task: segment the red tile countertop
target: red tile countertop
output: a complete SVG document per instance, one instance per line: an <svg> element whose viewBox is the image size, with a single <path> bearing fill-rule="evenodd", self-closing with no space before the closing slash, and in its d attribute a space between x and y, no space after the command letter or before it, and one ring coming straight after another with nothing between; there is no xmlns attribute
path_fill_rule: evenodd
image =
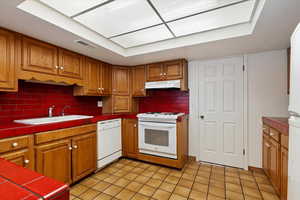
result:
<svg viewBox="0 0 300 200"><path fill-rule="evenodd" d="M7 161L3 159L0 159L0 199L18 200L20 199L29 200L44 199L48 200L52 199L63 200L69 200L69 187L65 184L59 182L49 178L30 170L17 165L13 163Z"/></svg>
<svg viewBox="0 0 300 200"><path fill-rule="evenodd" d="M4 138L13 137L32 134L42 132L60 129L83 125L93 123L95 123L99 121L107 120L121 118L129 118L136 119L136 114L125 114L123 115L104 115L94 116L93 118L89 119L75 120L63 122L56 123L52 123L40 125L29 125L11 122L10 123L0 124L0 139Z"/></svg>
<svg viewBox="0 0 300 200"><path fill-rule="evenodd" d="M262 118L263 122L264 123L286 135L290 134L289 133L289 129L288 118L280 117L264 117Z"/></svg>

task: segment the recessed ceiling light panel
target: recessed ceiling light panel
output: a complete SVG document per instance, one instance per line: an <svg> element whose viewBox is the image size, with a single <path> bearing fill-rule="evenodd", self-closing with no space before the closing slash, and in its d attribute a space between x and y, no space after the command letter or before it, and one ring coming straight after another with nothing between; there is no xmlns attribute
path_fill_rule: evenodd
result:
<svg viewBox="0 0 300 200"><path fill-rule="evenodd" d="M109 0L39 0L43 3L53 8L69 17L75 15L79 13L95 6L100 5L108 1Z"/></svg>
<svg viewBox="0 0 300 200"><path fill-rule="evenodd" d="M145 29L135 32L116 37L112 38L111 39L111 40L125 48L128 48L141 45L155 42L172 38L173 37L169 30L167 29L165 25L159 25L157 26Z"/></svg>
<svg viewBox="0 0 300 200"><path fill-rule="evenodd" d="M208 12L196 15L168 23L168 25L173 32L177 36L182 36L201 32L208 31L233 25L249 22L251 19L253 8L254 10L255 0L251 0L242 3L223 8Z"/></svg>
<svg viewBox="0 0 300 200"><path fill-rule="evenodd" d="M146 0L116 0L90 11L78 16L73 18L82 24L97 32L108 38L114 36L137 30L155 25L161 24L162 22L155 12L151 7Z"/></svg>

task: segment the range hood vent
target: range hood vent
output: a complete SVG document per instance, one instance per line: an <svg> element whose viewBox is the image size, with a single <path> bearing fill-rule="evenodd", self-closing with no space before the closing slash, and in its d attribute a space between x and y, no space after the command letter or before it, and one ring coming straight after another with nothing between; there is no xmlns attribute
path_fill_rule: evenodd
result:
<svg viewBox="0 0 300 200"><path fill-rule="evenodd" d="M146 82L145 84L145 88L148 89L159 89L176 88L181 88L181 80L172 80L170 81L162 81L150 82Z"/></svg>

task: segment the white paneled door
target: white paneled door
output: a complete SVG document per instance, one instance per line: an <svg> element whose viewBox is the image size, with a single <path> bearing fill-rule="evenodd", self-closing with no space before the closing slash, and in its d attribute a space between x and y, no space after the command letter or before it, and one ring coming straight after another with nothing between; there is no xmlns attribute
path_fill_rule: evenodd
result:
<svg viewBox="0 0 300 200"><path fill-rule="evenodd" d="M214 163L242 168L244 167L244 157L243 153L244 145L243 122L243 110L244 106L243 102L243 57L238 57L219 60L200 62L190 62L191 104L191 114L192 122L190 128L194 135L198 134L198 150L199 160Z"/></svg>

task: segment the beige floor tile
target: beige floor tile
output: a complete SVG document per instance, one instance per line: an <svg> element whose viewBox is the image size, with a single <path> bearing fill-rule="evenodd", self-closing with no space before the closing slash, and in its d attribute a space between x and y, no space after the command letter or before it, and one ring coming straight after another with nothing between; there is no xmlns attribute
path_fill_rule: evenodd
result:
<svg viewBox="0 0 300 200"><path fill-rule="evenodd" d="M172 176L167 176L164 181L169 183L176 184L179 182L180 178Z"/></svg>
<svg viewBox="0 0 300 200"><path fill-rule="evenodd" d="M141 188L141 187L144 185L135 181L134 181L130 183L125 187L128 189L134 192L138 192Z"/></svg>
<svg viewBox="0 0 300 200"><path fill-rule="evenodd" d="M196 173L195 175L184 173L182 176L182 178L187 179L191 181L194 181L196 177Z"/></svg>
<svg viewBox="0 0 300 200"><path fill-rule="evenodd" d="M127 179L131 181L135 179L138 175L134 173L128 173L128 174L123 177L123 178Z"/></svg>
<svg viewBox="0 0 300 200"><path fill-rule="evenodd" d="M257 183L255 182L245 180L241 180L241 185L244 187L249 187L254 189L258 189Z"/></svg>
<svg viewBox="0 0 300 200"><path fill-rule="evenodd" d="M209 184L209 178L206 178L198 176L195 178L195 182L198 182L204 184Z"/></svg>
<svg viewBox="0 0 300 200"><path fill-rule="evenodd" d="M264 200L279 200L278 196L274 194L266 192L263 192L262 190L262 195Z"/></svg>
<svg viewBox="0 0 300 200"><path fill-rule="evenodd" d="M111 200L113 197L104 193L101 193L101 194L97 196L94 200Z"/></svg>
<svg viewBox="0 0 300 200"><path fill-rule="evenodd" d="M70 196L69 200L73 200L77 197L76 196L70 195Z"/></svg>
<svg viewBox="0 0 300 200"><path fill-rule="evenodd" d="M211 186L209 188L209 194L217 196L223 198L225 198L225 190L222 188Z"/></svg>
<svg viewBox="0 0 300 200"><path fill-rule="evenodd" d="M226 176L222 175L215 173L211 173L210 179L224 182L225 181L225 177Z"/></svg>
<svg viewBox="0 0 300 200"><path fill-rule="evenodd" d="M115 173L114 174L115 176L122 177L126 175L127 173L128 175L128 171L122 170L120 170Z"/></svg>
<svg viewBox="0 0 300 200"><path fill-rule="evenodd" d="M156 190L152 197L153 198L154 198L158 200L168 200L171 195L171 193L163 190L157 189L159 190Z"/></svg>
<svg viewBox="0 0 300 200"><path fill-rule="evenodd" d="M130 181L124 178L121 178L115 182L114 185L116 185L122 187L126 187L130 182Z"/></svg>
<svg viewBox="0 0 300 200"><path fill-rule="evenodd" d="M103 191L104 193L109 195L114 196L119 193L122 189L121 187L113 185L109 186L108 188Z"/></svg>
<svg viewBox="0 0 300 200"><path fill-rule="evenodd" d="M242 193L239 193L231 191L226 191L226 200L244 200L244 197Z"/></svg>
<svg viewBox="0 0 300 200"><path fill-rule="evenodd" d="M245 200L262 200L262 197L257 197L247 196L248 195L244 196Z"/></svg>
<svg viewBox="0 0 300 200"><path fill-rule="evenodd" d="M168 176L165 174L159 173L155 173L152 177L152 178L162 180L163 180Z"/></svg>
<svg viewBox="0 0 300 200"><path fill-rule="evenodd" d="M239 184L240 186L241 183L239 178L237 177L235 177L225 176L225 181L226 183Z"/></svg>
<svg viewBox="0 0 300 200"><path fill-rule="evenodd" d="M174 192L173 193L177 194L184 197L188 197L191 190L188 188L180 186L176 186Z"/></svg>
<svg viewBox="0 0 300 200"><path fill-rule="evenodd" d="M189 198L195 200L206 200L207 194L207 193L197 191L193 190L192 190L190 194Z"/></svg>
<svg viewBox="0 0 300 200"><path fill-rule="evenodd" d="M221 188L225 188L225 182L223 181L211 179L210 182L210 186L218 187Z"/></svg>
<svg viewBox="0 0 300 200"><path fill-rule="evenodd" d="M96 173L98 174L93 175L93 177L99 179L100 180L104 180L106 178L110 176L111 175L102 171L100 172Z"/></svg>
<svg viewBox="0 0 300 200"><path fill-rule="evenodd" d="M248 187L243 187L243 191L245 195L253 197L260 198L261 196L260 191L257 189L250 188Z"/></svg>
<svg viewBox="0 0 300 200"><path fill-rule="evenodd" d="M116 181L120 178L117 176L111 175L103 180L106 182L111 183L117 182Z"/></svg>
<svg viewBox="0 0 300 200"><path fill-rule="evenodd" d="M118 199L123 200L127 200L131 199L134 195L135 193L129 190L125 189L124 189L115 197Z"/></svg>
<svg viewBox="0 0 300 200"><path fill-rule="evenodd" d="M162 181L157 179L150 178L148 181L147 183L146 181L146 185L150 186L154 188L157 188L161 185Z"/></svg>
<svg viewBox="0 0 300 200"><path fill-rule="evenodd" d="M211 173L209 172L199 170L197 174L197 176L206 177L204 178L209 178Z"/></svg>
<svg viewBox="0 0 300 200"><path fill-rule="evenodd" d="M176 185L175 184L171 184L169 183L163 182L160 186L159 188L169 192L171 192L175 189Z"/></svg>
<svg viewBox="0 0 300 200"><path fill-rule="evenodd" d="M94 189L102 192L112 184L102 181L100 181L100 182L96 184L96 185L92 187Z"/></svg>
<svg viewBox="0 0 300 200"><path fill-rule="evenodd" d="M220 197L210 194L208 194L207 199L208 200L225 200L225 198Z"/></svg>
<svg viewBox="0 0 300 200"><path fill-rule="evenodd" d="M275 194L276 193L273 187L271 186L273 185L265 184L258 184L259 189L262 191Z"/></svg>
<svg viewBox="0 0 300 200"><path fill-rule="evenodd" d="M208 191L208 185L203 184L195 182L193 185L192 190L194 190L207 193Z"/></svg>
<svg viewBox="0 0 300 200"><path fill-rule="evenodd" d="M254 182L255 182L255 180L253 176L248 175L244 174L240 174L240 178L243 180Z"/></svg>
<svg viewBox="0 0 300 200"><path fill-rule="evenodd" d="M187 198L181 196L176 194L173 194L171 195L169 200L187 200Z"/></svg>
<svg viewBox="0 0 300 200"><path fill-rule="evenodd" d="M109 167L105 169L104 172L111 174L115 174L119 169L117 168Z"/></svg>
<svg viewBox="0 0 300 200"><path fill-rule="evenodd" d="M152 196L155 191L155 190L156 189L149 186L145 185L137 192L146 196Z"/></svg>
<svg viewBox="0 0 300 200"><path fill-rule="evenodd" d="M241 185L234 184L230 183L226 183L226 190L233 191L233 192L242 193L242 189Z"/></svg>
<svg viewBox="0 0 300 200"><path fill-rule="evenodd" d="M194 182L186 179L184 179L183 178L179 180L178 185L181 186L189 188L192 188Z"/></svg>
<svg viewBox="0 0 300 200"><path fill-rule="evenodd" d="M97 184L100 180L99 180L95 178L90 177L88 178L87 178L80 182L81 185L84 185L88 187L92 187Z"/></svg>
<svg viewBox="0 0 300 200"><path fill-rule="evenodd" d="M78 184L74 186L73 186L70 191L71 194L75 196L79 196L83 193L87 191L89 188L85 186Z"/></svg>
<svg viewBox="0 0 300 200"><path fill-rule="evenodd" d="M123 167L122 169L126 171L131 171L135 168L131 166L126 165L128 166Z"/></svg>
<svg viewBox="0 0 300 200"><path fill-rule="evenodd" d="M144 169L138 167L134 168L131 172L133 173L140 174L144 172Z"/></svg>
<svg viewBox="0 0 300 200"><path fill-rule="evenodd" d="M147 169L148 171L152 171L155 172L159 170L159 167L154 165L153 165L148 168Z"/></svg>
<svg viewBox="0 0 300 200"><path fill-rule="evenodd" d="M79 198L83 200L92 200L97 196L101 193L100 192L96 190L92 189L89 190L80 195Z"/></svg>
<svg viewBox="0 0 300 200"><path fill-rule="evenodd" d="M183 171L175 170L173 171L171 171L169 175L176 177L181 178L183 174Z"/></svg>
<svg viewBox="0 0 300 200"><path fill-rule="evenodd" d="M263 177L255 177L257 183L266 184L270 184L270 182L267 178Z"/></svg>
<svg viewBox="0 0 300 200"><path fill-rule="evenodd" d="M137 193L138 194L135 194L133 198L130 200L147 200L150 198L141 194Z"/></svg>
<svg viewBox="0 0 300 200"><path fill-rule="evenodd" d="M239 173L237 172L226 172L225 175L226 176L239 178Z"/></svg>
<svg viewBox="0 0 300 200"><path fill-rule="evenodd" d="M165 174L169 174L170 172L170 170L166 168L162 168L164 167L160 168L157 172Z"/></svg>
<svg viewBox="0 0 300 200"><path fill-rule="evenodd" d="M155 173L156 172L150 171L148 169L144 171L142 175L148 177L152 177Z"/></svg>
<svg viewBox="0 0 300 200"><path fill-rule="evenodd" d="M143 176L139 175L141 176L136 177L135 180L136 181L144 184L145 183L151 178Z"/></svg>

